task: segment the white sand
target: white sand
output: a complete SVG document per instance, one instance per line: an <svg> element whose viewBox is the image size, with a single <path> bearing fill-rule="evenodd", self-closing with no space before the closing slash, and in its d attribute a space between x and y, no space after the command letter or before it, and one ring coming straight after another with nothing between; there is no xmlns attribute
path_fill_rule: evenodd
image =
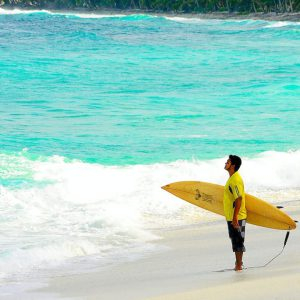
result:
<svg viewBox="0 0 300 300"><path fill-rule="evenodd" d="M226 225L220 217L220 221L209 224L201 224L191 227L159 232L163 239L157 242L161 245L166 246L166 250L158 253L149 254L146 258L112 267L100 268L89 273L67 276L50 280L49 286L38 291L39 299L42 299L41 295L58 295L59 298L66 299L107 300L164 299L172 300L205 299L300 299L300 234L299 229L292 231L286 247L282 255L265 268L258 268L248 269L241 272L228 271L224 272L215 272L223 269L234 267L234 257L231 251ZM244 266L259 266L264 264L277 254L282 248L285 235L284 231L266 229L247 224L246 233L246 245L247 251L244 258ZM289 212L294 219L300 219L300 209L296 208Z"/></svg>

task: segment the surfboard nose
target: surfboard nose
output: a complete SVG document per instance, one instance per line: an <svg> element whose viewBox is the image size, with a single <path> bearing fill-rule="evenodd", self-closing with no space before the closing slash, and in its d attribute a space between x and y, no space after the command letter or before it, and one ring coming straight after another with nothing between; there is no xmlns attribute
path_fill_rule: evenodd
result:
<svg viewBox="0 0 300 300"><path fill-rule="evenodd" d="M161 187L163 190L169 190L167 189L171 186L169 184Z"/></svg>

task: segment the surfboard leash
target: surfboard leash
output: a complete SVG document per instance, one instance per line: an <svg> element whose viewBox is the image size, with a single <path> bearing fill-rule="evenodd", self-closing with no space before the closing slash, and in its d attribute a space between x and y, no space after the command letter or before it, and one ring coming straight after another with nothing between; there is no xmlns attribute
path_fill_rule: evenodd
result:
<svg viewBox="0 0 300 300"><path fill-rule="evenodd" d="M279 256L282 254L287 243L290 233L290 231L287 231L285 238L283 247L281 251L269 261L263 265L259 266L254 266L246 267L245 269L261 268L265 267L271 263L273 261Z"/></svg>
<svg viewBox="0 0 300 300"><path fill-rule="evenodd" d="M268 265L273 261L279 256L281 255L284 250L285 247L287 243L290 233L290 231L287 231L285 238L283 247L281 251L269 261L263 265L259 266L253 266L247 267L243 267L243 270L251 269L262 268L266 267ZM215 271L213 272L221 272L234 271L234 269L230 269L232 268L228 269L224 269Z"/></svg>
<svg viewBox="0 0 300 300"><path fill-rule="evenodd" d="M278 254L265 264L260 266L252 267L244 268L246 269L257 268L261 268L265 267L271 263L273 261L279 256L281 255L284 250L284 249L286 245L290 234L290 230L288 230L285 237L284 244L282 249ZM295 219L294 222L298 223L297 219L296 221Z"/></svg>

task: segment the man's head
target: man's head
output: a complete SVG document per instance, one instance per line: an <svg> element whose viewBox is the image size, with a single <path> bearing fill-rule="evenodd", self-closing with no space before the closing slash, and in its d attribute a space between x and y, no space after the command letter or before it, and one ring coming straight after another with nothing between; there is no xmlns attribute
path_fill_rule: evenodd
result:
<svg viewBox="0 0 300 300"><path fill-rule="evenodd" d="M234 172L238 171L242 163L242 161L240 157L235 155L229 155L229 157L225 165L225 170L229 171L230 170L234 171Z"/></svg>

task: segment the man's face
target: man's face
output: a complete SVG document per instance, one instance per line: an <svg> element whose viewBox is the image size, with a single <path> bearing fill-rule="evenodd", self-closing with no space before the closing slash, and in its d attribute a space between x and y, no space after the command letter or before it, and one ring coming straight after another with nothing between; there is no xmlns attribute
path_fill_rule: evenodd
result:
<svg viewBox="0 0 300 300"><path fill-rule="evenodd" d="M230 159L228 159L225 164L225 165L224 169L228 171L230 168L232 164L231 163Z"/></svg>

